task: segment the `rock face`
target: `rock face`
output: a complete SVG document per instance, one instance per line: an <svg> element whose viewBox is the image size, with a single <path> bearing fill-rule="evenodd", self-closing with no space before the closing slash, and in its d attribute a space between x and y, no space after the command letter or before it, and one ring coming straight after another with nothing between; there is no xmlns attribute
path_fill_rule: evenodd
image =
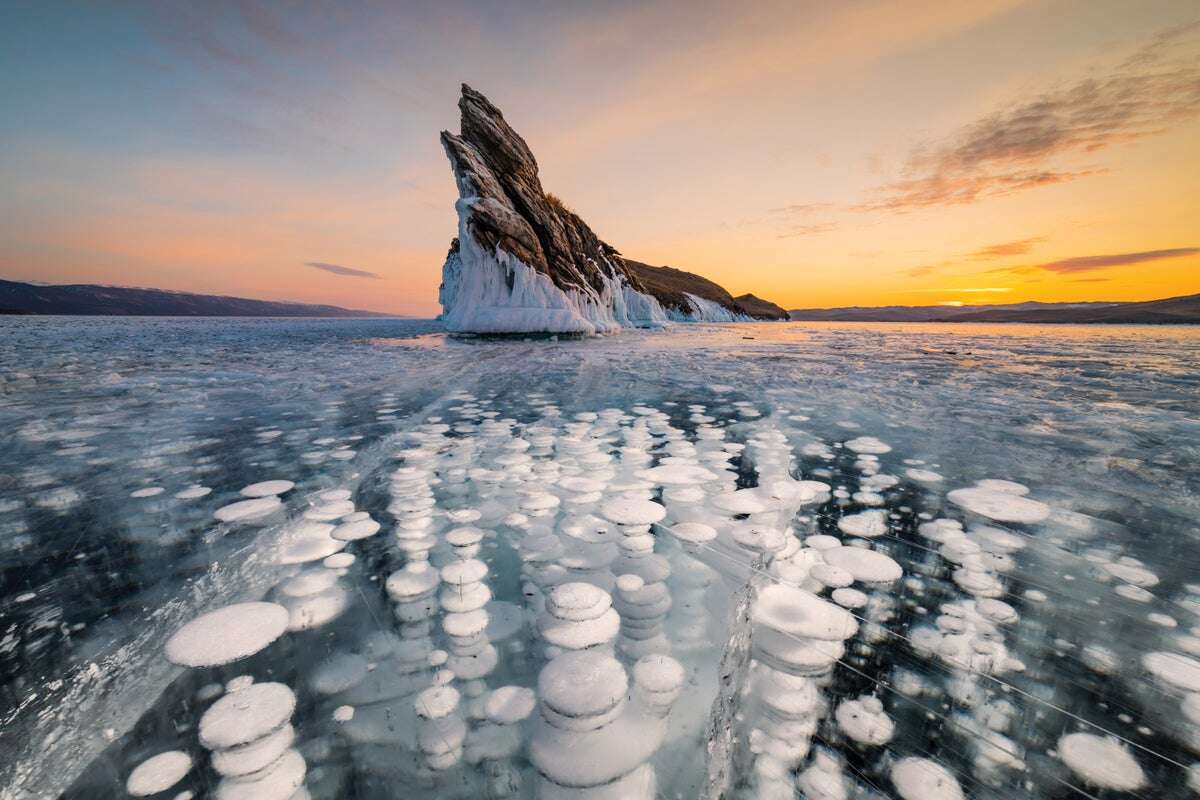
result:
<svg viewBox="0 0 1200 800"><path fill-rule="evenodd" d="M480 93L463 84L460 102L461 134L442 132L441 139L454 173L460 195L456 205L460 230L447 255L439 297L443 310L441 317L450 331L486 333L612 333L623 327L656 327L673 320L733 321L747 318L725 290L699 277L681 273L716 288L728 302L648 287L613 247L598 238L582 219L541 186L535 158L524 140L508 125L501 112Z"/></svg>

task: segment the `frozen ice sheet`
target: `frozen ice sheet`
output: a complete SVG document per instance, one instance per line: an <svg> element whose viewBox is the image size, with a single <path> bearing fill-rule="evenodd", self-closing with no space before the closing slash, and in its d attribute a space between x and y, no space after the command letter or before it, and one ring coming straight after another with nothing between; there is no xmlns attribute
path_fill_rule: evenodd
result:
<svg viewBox="0 0 1200 800"><path fill-rule="evenodd" d="M0 797L122 798L131 784L220 797L780 797L1193 797L1200 751L1200 574L1196 569L1200 337L1194 329L792 324L698 325L579 341L451 339L432 323L403 321L0 319L0 673ZM286 632L242 637L209 666L175 667L166 659L166 641L188 622L216 609L262 600L287 612ZM253 742L205 738L205 714L220 702L233 731L252 731Z"/></svg>

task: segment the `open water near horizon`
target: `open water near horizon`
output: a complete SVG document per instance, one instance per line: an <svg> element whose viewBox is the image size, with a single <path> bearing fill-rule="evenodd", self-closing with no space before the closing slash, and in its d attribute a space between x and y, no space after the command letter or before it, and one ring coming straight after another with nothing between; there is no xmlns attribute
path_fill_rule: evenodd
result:
<svg viewBox="0 0 1200 800"><path fill-rule="evenodd" d="M620 781L669 798L1189 798L1200 788L1200 327L784 323L679 326L588 341L448 338L434 320L0 318L0 798L124 798L137 765L164 751L184 753L191 767L152 798L635 797ZM633 758L627 751L547 755L546 670L561 659L545 609L558 583L589 582L616 597L622 631L588 649L612 654L631 676L644 650L670 656L687 677L662 729L630 721L636 769L590 784L589 760ZM289 686L295 703L281 750L288 754L249 772L214 767L203 715L250 680ZM186 668L166 660L166 642L189 621L224 606L266 599L288 609L287 628L235 662ZM427 559L440 570L462 560L485 564L487 628L460 635L453 591L417 620L391 578ZM817 596L856 620L844 639L813 639L767 609L774 587ZM613 505L632 499L666 507L652 529L654 569L630 555L642 539ZM536 709L502 725L484 706L505 685L529 690ZM660 620L620 594L614 578L629 573L670 600ZM420 718L412 706L434 684L454 688L456 702L446 717ZM243 488L269 480L294 484L235 519ZM332 528L370 519L381 526L369 536L332 539ZM716 537L692 541L671 532L685 522L710 526ZM459 665L483 652L496 659L481 676ZM483 539L463 549L448 532L475 527ZM898 564L901 577L873 575L866 565ZM589 541L580 526L628 547Z"/></svg>

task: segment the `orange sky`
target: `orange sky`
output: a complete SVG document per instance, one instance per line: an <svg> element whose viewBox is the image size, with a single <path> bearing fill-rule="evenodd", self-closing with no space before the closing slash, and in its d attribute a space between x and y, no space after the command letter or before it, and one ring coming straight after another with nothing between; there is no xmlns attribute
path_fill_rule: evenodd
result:
<svg viewBox="0 0 1200 800"><path fill-rule="evenodd" d="M316 302L426 316L434 315L442 259L455 227L453 180L436 132L457 127L457 83L468 81L499 105L539 158L544 184L574 207L602 237L633 258L699 272L738 294L751 291L787 307L1159 298L1200 291L1200 14L1192 2L849 1L844 3L597 3L575 9L450 2L416 10L393 5L282 10L272 3L159 4L83 7L73 3L9 4L0 14L0 103L18 111L0 122L0 277L49 282L98 282Z"/></svg>

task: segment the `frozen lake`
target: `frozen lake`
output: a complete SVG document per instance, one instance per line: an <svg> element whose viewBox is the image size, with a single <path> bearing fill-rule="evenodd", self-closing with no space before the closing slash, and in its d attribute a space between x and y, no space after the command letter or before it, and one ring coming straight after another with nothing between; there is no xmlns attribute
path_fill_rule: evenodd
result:
<svg viewBox="0 0 1200 800"><path fill-rule="evenodd" d="M431 321L45 318L0 318L0 798L484 798L904 798L1188 798L1200 793L1200 328L792 323L690 325L588 341L448 339Z"/></svg>

